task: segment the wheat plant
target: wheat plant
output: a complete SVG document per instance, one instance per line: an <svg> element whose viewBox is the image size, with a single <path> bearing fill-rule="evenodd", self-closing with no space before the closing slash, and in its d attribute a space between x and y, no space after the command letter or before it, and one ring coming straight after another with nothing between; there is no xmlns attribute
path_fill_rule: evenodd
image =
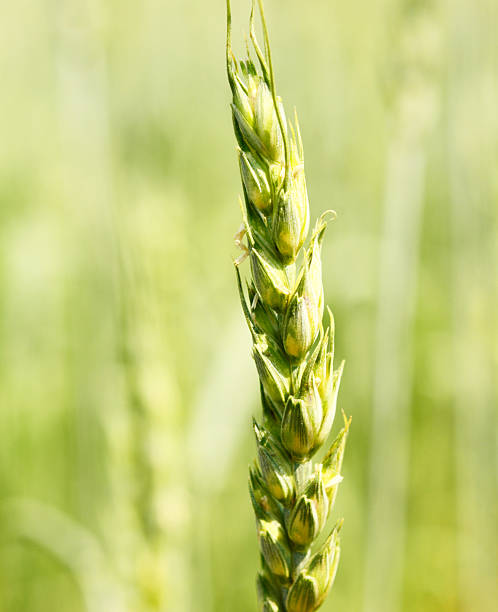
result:
<svg viewBox="0 0 498 612"><path fill-rule="evenodd" d="M241 204L243 222L235 241L244 253L235 261L241 304L253 341L253 355L260 381L262 417L253 424L257 447L257 460L250 468L249 488L254 509L261 556L261 566L257 580L258 598L262 612L311 612L321 607L333 583L340 556L339 536L342 520L337 521L325 541L313 550L326 526L342 477L340 472L350 421L344 417L344 426L320 461L313 461L313 456L326 445L334 419L343 363L335 371L333 367L334 339L334 321L328 308L328 326L322 323L324 304L321 263L321 246L328 219L334 215L329 210L319 218L306 246L309 229L309 208L304 169L303 147L297 117L293 124L287 121L282 103L276 92L268 34L262 2L258 0L264 43L261 49L255 33L255 4L253 0L250 21L250 40L245 61L237 61L231 48L231 6L227 0L227 72L232 95L231 107L243 189ZM250 263L250 277L244 287L239 268L246 258Z"/></svg>

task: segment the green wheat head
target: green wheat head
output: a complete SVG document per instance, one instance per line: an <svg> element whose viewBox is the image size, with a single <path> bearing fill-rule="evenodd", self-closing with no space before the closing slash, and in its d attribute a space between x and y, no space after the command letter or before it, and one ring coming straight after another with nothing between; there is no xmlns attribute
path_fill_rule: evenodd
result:
<svg viewBox="0 0 498 612"><path fill-rule="evenodd" d="M250 469L250 493L255 513L261 556L261 569L256 583L261 610L265 612L313 612L323 603L334 581L340 555L339 536L342 520L338 521L321 547L313 554L311 549L325 527L337 494L346 439L350 421L344 418L344 426L321 461L312 462L312 457L327 442L333 423L343 364L333 371L334 323L329 309L329 324L325 329L322 322L324 302L321 274L321 246L330 210L320 217L305 247L309 229L309 208L304 169L303 149L297 118L293 125L286 120L282 103L276 92L267 29L261 0L258 1L264 36L263 51L257 42L254 24L254 0L250 20L250 40L245 61L237 61L231 49L231 9L227 0L227 71L232 94L232 111L244 196L241 203L243 224L235 239L244 253L235 263L241 302L253 341L253 356L260 380L262 415L260 422L254 422L258 459ZM238 267L248 257L252 276L244 289Z"/></svg>

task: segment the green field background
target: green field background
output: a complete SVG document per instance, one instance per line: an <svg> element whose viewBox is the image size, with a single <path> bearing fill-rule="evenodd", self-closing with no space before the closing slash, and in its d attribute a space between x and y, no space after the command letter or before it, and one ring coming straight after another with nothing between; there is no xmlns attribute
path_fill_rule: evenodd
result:
<svg viewBox="0 0 498 612"><path fill-rule="evenodd" d="M240 187L224 66L225 6L223 0L20 0L0 3L0 612L254 612L257 608L254 584L258 553L247 487L247 467L255 455L250 416L259 412L257 379L236 288L232 259L239 255L232 239L240 224ZM498 389L498 7L495 0L308 0L266 0L278 89L289 113L297 106L303 135L312 218L331 207L338 215L327 231L323 253L325 296L335 315L338 359L346 358L339 405L353 418L340 492L332 520L344 516L341 569L323 612L491 612L496 610L496 416ZM241 53L248 22L249 0L233 0L235 49Z"/></svg>

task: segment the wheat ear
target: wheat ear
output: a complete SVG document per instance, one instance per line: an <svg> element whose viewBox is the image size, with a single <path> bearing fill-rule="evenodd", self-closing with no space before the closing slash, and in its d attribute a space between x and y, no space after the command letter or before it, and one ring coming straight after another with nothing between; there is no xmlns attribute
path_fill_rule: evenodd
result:
<svg viewBox="0 0 498 612"><path fill-rule="evenodd" d="M293 125L286 120L282 103L276 92L267 28L262 3L258 0L264 38L263 51L257 41L254 24L255 3L253 2L250 20L250 40L245 61L237 61L231 49L231 8L227 0L227 71L232 94L232 111L244 196L241 202L243 224L235 239L245 253L235 262L241 302L253 341L253 355L260 381L263 418L254 423L258 459L250 469L250 493L255 513L261 556L261 569L256 580L260 609L265 612L313 612L323 603L334 580L340 552L338 535L343 521L338 521L323 545L313 555L311 549L324 528L336 497L349 422L344 417L344 426L320 463L311 458L327 441L333 423L343 364L333 370L334 323L329 309L329 326L323 327L323 289L321 275L321 245L330 210L319 218L307 247L303 246L309 231L309 207L304 170L303 150L297 118ZM244 289L238 267L247 256L250 262L251 277Z"/></svg>

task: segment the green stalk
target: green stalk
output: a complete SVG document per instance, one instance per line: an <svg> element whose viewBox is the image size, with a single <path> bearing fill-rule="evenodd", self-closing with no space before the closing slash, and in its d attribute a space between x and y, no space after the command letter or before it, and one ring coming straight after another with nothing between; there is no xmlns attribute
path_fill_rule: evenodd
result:
<svg viewBox="0 0 498 612"><path fill-rule="evenodd" d="M384 215L379 266L378 310L376 323L371 436L369 463L369 503L367 525L365 579L363 612L394 612L402 608L405 550L411 432L411 403L413 376L413 346L418 275L418 255L423 214L427 156L426 141L437 117L438 93L433 75L437 68L438 56L427 51L427 41L435 31L434 18L429 4L414 8L409 0L401 5L396 32L398 37L389 44L390 61L396 64L386 64L398 77L391 80L386 101L390 115L392 129L390 136L386 169ZM408 44L408 40L416 42L417 55Z"/></svg>
<svg viewBox="0 0 498 612"><path fill-rule="evenodd" d="M344 426L321 461L313 461L314 454L327 443L335 415L337 397L343 366L333 369L334 327L331 311L326 327L322 323L324 306L320 253L329 211L320 217L306 246L309 229L309 207L304 170L303 150L297 118L294 125L287 123L282 103L277 95L267 27L261 0L258 4L264 36L264 52L258 45L254 27L254 1L250 21L250 39L257 63L253 62L249 51L245 61L237 62L231 49L231 9L227 0L227 72L232 94L232 110L243 188L242 212L243 226L236 239L244 254L235 262L242 308L251 333L254 358L260 380L262 415L254 424L258 458L250 469L250 493L255 513L261 556L261 568L256 582L262 612L312 612L322 605L334 581L340 554L339 536L342 520L338 521L323 545L312 555L312 547L324 529L335 501L350 420L344 419ZM250 275L244 287L239 267L247 257L250 262Z"/></svg>
<svg viewBox="0 0 498 612"><path fill-rule="evenodd" d="M491 0L476 4L456 3L449 6L449 43L447 151L448 159L451 240L452 326L452 390L454 414L454 453L457 583L455 587L458 609L465 610L493 611L498 600L496 570L498 566L496 504L496 424L498 353L498 244L496 238L498 234L498 126L496 119L498 96L496 29L498 22L498 6Z"/></svg>

